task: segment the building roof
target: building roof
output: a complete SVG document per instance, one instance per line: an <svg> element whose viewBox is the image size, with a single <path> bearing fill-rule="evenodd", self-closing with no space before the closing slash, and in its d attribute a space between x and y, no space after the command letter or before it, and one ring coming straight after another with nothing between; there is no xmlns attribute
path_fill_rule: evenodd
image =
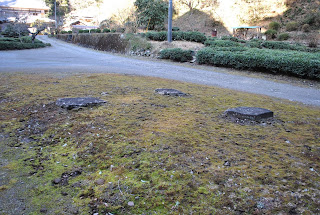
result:
<svg viewBox="0 0 320 215"><path fill-rule="evenodd" d="M46 6L45 2L42 0L0 0L0 7L6 7L17 8L34 9L40 9L49 10L50 8Z"/></svg>

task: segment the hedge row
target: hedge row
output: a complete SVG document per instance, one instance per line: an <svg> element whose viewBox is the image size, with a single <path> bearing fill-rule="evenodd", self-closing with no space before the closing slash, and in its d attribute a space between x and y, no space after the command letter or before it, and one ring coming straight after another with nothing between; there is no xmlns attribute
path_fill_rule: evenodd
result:
<svg viewBox="0 0 320 215"><path fill-rule="evenodd" d="M50 46L50 44L38 43L23 43L19 42L5 41L0 41L0 50L18 50L27 49L42 48L48 46Z"/></svg>
<svg viewBox="0 0 320 215"><path fill-rule="evenodd" d="M191 61L193 58L192 54L192 50L183 50L179 48L173 48L171 49L165 49L160 51L159 53L159 57L162 59L169 59L174 61L183 62Z"/></svg>
<svg viewBox="0 0 320 215"><path fill-rule="evenodd" d="M204 48L197 53L197 62L200 64L207 64L211 65L220 66L231 67L239 69L251 69L276 73L301 77L305 78L316 79L320 79L320 53L310 53L294 51L270 50L265 49L249 48L246 50L239 51L225 50L215 50L211 48Z"/></svg>
<svg viewBox="0 0 320 215"><path fill-rule="evenodd" d="M172 32L172 39L176 41L182 40L187 41L203 43L205 42L207 38L203 33L197 32L189 32L176 31ZM166 41L167 39L167 32L163 31L161 32L147 32L145 35L147 39L158 41Z"/></svg>
<svg viewBox="0 0 320 215"><path fill-rule="evenodd" d="M205 46L214 48L219 47L243 47L245 46L251 48L257 48L261 49L263 48L270 49L291 50L309 52L319 52L319 49L313 49L297 44L291 44L286 42L276 41L265 41L254 39L249 41L245 41L245 43L241 40L237 40L237 38L233 39L228 39L228 37L226 37L222 39L216 39L210 38L208 39L204 42Z"/></svg>

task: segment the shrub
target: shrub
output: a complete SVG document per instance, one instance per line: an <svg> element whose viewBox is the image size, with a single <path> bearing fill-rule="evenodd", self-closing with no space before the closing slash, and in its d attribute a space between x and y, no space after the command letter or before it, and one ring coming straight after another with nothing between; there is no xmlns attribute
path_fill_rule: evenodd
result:
<svg viewBox="0 0 320 215"><path fill-rule="evenodd" d="M308 42L308 47L313 48L317 48L319 40L317 36L318 35L311 35L310 37L309 35Z"/></svg>
<svg viewBox="0 0 320 215"><path fill-rule="evenodd" d="M87 30L79 30L79 33L89 33L91 31Z"/></svg>
<svg viewBox="0 0 320 215"><path fill-rule="evenodd" d="M236 42L245 43L247 42L244 40L242 40L238 38L230 36L223 36L222 35L221 40L228 40Z"/></svg>
<svg viewBox="0 0 320 215"><path fill-rule="evenodd" d="M99 29L93 29L89 32L94 33L101 33L101 30Z"/></svg>
<svg viewBox="0 0 320 215"><path fill-rule="evenodd" d="M272 50L254 49L248 49L245 51L223 51L215 50L211 48L204 48L197 53L197 60L199 64L206 64L220 66L224 66L236 68L241 69L252 69L259 70L276 73L291 75L313 79L320 79L320 53L309 53L293 51Z"/></svg>
<svg viewBox="0 0 320 215"><path fill-rule="evenodd" d="M103 29L103 33L107 33L111 32L111 30L107 28L105 29Z"/></svg>
<svg viewBox="0 0 320 215"><path fill-rule="evenodd" d="M270 38L272 38L272 39L276 38L277 32L278 31L270 29L266 31L265 34L266 35Z"/></svg>
<svg viewBox="0 0 320 215"><path fill-rule="evenodd" d="M296 31L298 28L298 23L296 22L290 22L286 24L286 30L289 31Z"/></svg>
<svg viewBox="0 0 320 215"><path fill-rule="evenodd" d="M252 48L262 48L261 43L262 45L262 41L258 41L260 40L256 41L250 41L246 43L246 46Z"/></svg>
<svg viewBox="0 0 320 215"><path fill-rule="evenodd" d="M216 47L234 47L243 46L242 44L232 41L228 40L208 40L205 42L205 46Z"/></svg>
<svg viewBox="0 0 320 215"><path fill-rule="evenodd" d="M174 27L173 26L172 31L180 31L180 28L178 27Z"/></svg>
<svg viewBox="0 0 320 215"><path fill-rule="evenodd" d="M146 38L152 40L159 41L163 41L167 40L167 32L147 32L146 34Z"/></svg>
<svg viewBox="0 0 320 215"><path fill-rule="evenodd" d="M288 33L282 33L280 34L279 34L277 39L280 41L288 40L290 37Z"/></svg>
<svg viewBox="0 0 320 215"><path fill-rule="evenodd" d="M310 14L304 19L303 24L309 24L311 27L318 28L320 27L320 12L316 12L318 13L312 13Z"/></svg>
<svg viewBox="0 0 320 215"><path fill-rule="evenodd" d="M311 28L309 24L304 24L302 27L302 31L305 32L310 32Z"/></svg>
<svg viewBox="0 0 320 215"><path fill-rule="evenodd" d="M144 38L142 38L133 34L127 34L126 36L126 40L129 41L130 46L130 50L136 51L139 50L150 50L152 47L151 43L150 43Z"/></svg>
<svg viewBox="0 0 320 215"><path fill-rule="evenodd" d="M172 39L176 41L179 40L183 40L187 41L203 43L205 42L207 38L206 37L203 33L197 32L186 32L176 31L172 33ZM165 31L161 31L163 32L148 32L146 33L146 37L151 40L159 41L163 41L167 40L167 32Z"/></svg>
<svg viewBox="0 0 320 215"><path fill-rule="evenodd" d="M296 45L292 45L286 42L272 41L266 41L262 43L261 46L268 49L275 49L292 50L301 51L305 51L305 47L297 44Z"/></svg>
<svg viewBox="0 0 320 215"><path fill-rule="evenodd" d="M183 50L179 48L174 48L172 49L165 49L160 51L159 56L162 59L169 59L175 61L181 62L185 62L189 61L193 59L192 52L191 50Z"/></svg>
<svg viewBox="0 0 320 215"><path fill-rule="evenodd" d="M48 46L50 46L50 44L38 43L25 43L10 41L1 41L0 39L0 50L16 50L27 49L40 48Z"/></svg>
<svg viewBox="0 0 320 215"><path fill-rule="evenodd" d="M268 29L274 30L277 31L280 29L280 23L276 22L273 22L269 23Z"/></svg>

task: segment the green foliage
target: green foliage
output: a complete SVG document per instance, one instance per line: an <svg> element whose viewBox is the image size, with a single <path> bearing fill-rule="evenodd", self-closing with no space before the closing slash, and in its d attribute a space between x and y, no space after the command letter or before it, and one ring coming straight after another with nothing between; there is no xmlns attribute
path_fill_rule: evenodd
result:
<svg viewBox="0 0 320 215"><path fill-rule="evenodd" d="M296 44L294 45L290 44L286 42L272 41L266 41L262 43L261 46L268 49L277 49L290 50L303 51L307 51L307 48L301 45Z"/></svg>
<svg viewBox="0 0 320 215"><path fill-rule="evenodd" d="M178 27L174 27L173 26L172 31L180 31L180 28Z"/></svg>
<svg viewBox="0 0 320 215"><path fill-rule="evenodd" d="M51 46L51 44L45 44L38 40L36 39L33 44L32 41L31 37L26 36L21 38L22 43L21 44L20 39L16 38L0 38L0 50L16 50L27 49L40 48L48 46Z"/></svg>
<svg viewBox="0 0 320 215"><path fill-rule="evenodd" d="M72 34L72 31L62 31L59 33L64 34Z"/></svg>
<svg viewBox="0 0 320 215"><path fill-rule="evenodd" d="M133 34L127 34L126 36L126 40L129 42L130 46L130 50L134 51L141 50L150 50L152 47L151 43L150 43L144 38L137 36Z"/></svg>
<svg viewBox="0 0 320 215"><path fill-rule="evenodd" d="M289 31L294 31L298 30L299 25L298 24L297 22L290 22L286 24L286 30Z"/></svg>
<svg viewBox="0 0 320 215"><path fill-rule="evenodd" d="M175 48L171 49L165 49L160 51L159 55L161 59L169 59L175 61L181 62L185 62L189 61L193 59L192 55L192 51L190 50L183 50L179 48Z"/></svg>
<svg viewBox="0 0 320 215"><path fill-rule="evenodd" d="M186 41L203 43L205 42L207 38L206 37L203 33L197 32L190 32L174 31L176 32L172 32L172 39L176 41L184 40ZM158 41L163 41L167 40L167 32L163 31L161 32L148 32L145 34L147 39Z"/></svg>
<svg viewBox="0 0 320 215"><path fill-rule="evenodd" d="M273 22L269 23L268 29L274 30L277 31L280 29L280 23L276 22Z"/></svg>
<svg viewBox="0 0 320 215"><path fill-rule="evenodd" d="M309 24L305 24L303 25L301 30L304 32L310 32L311 28Z"/></svg>
<svg viewBox="0 0 320 215"><path fill-rule="evenodd" d="M148 29L153 30L157 28L162 28L164 27L165 19L167 18L168 10L168 6L166 2L162 0L136 0L134 4L136 6L139 25L142 25L147 27Z"/></svg>
<svg viewBox="0 0 320 215"><path fill-rule="evenodd" d="M288 40L290 37L291 36L287 33L282 33L278 35L277 39L280 41Z"/></svg>
<svg viewBox="0 0 320 215"><path fill-rule="evenodd" d="M103 28L103 33L107 33L111 32L111 30L107 28L105 28L104 30Z"/></svg>
<svg viewBox="0 0 320 215"><path fill-rule="evenodd" d="M216 47L233 47L244 46L240 43L229 40L208 40L204 42L205 46Z"/></svg>
<svg viewBox="0 0 320 215"><path fill-rule="evenodd" d="M223 36L222 35L221 40L228 40L240 43L246 43L246 41L235 37L229 36Z"/></svg>
<svg viewBox="0 0 320 215"><path fill-rule="evenodd" d="M320 53L309 53L293 51L268 50L258 49L252 48L245 51L227 51L215 50L211 48L206 48L201 50L197 54L197 60L199 64L206 64L218 66L222 66L231 67L239 69L250 69L270 72L301 77L305 78L316 79L320 79Z"/></svg>
<svg viewBox="0 0 320 215"><path fill-rule="evenodd" d="M276 38L277 32L278 31L270 29L266 31L265 34L266 35L271 38L274 39L272 38Z"/></svg>
<svg viewBox="0 0 320 215"><path fill-rule="evenodd" d="M101 33L101 29L93 29L89 32L94 33Z"/></svg>
<svg viewBox="0 0 320 215"><path fill-rule="evenodd" d="M5 30L1 32L1 34L7 37L16 37L25 36L29 35L28 26L26 24L22 23L13 23L15 24L10 24L6 26Z"/></svg>
<svg viewBox="0 0 320 215"><path fill-rule="evenodd" d="M317 29L315 28L320 28L320 12L316 12L318 13L312 13L308 15L307 16L303 21L303 24L307 24L311 26L312 28Z"/></svg>
<svg viewBox="0 0 320 215"><path fill-rule="evenodd" d="M79 33L89 33L91 31L87 30L79 30Z"/></svg>
<svg viewBox="0 0 320 215"><path fill-rule="evenodd" d="M49 0L45 0L46 5L49 7L50 7L49 14L49 16L54 16L55 10L55 4L54 6L55 1L56 1L57 11L57 16L63 16L69 12L69 8L70 4L69 5L69 0Z"/></svg>

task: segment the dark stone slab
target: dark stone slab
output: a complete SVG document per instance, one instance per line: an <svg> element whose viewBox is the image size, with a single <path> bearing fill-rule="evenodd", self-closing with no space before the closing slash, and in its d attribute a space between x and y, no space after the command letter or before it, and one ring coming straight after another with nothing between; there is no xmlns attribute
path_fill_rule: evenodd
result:
<svg viewBox="0 0 320 215"><path fill-rule="evenodd" d="M68 109L69 110L77 108L86 107L91 107L100 105L106 103L106 101L97 98L91 97L79 97L75 98L63 98L59 99L56 101L56 105L62 108Z"/></svg>
<svg viewBox="0 0 320 215"><path fill-rule="evenodd" d="M188 95L178 90L174 89L164 89L160 88L162 89L156 89L155 92L161 95L177 96L186 96Z"/></svg>
<svg viewBox="0 0 320 215"><path fill-rule="evenodd" d="M267 109L254 107L239 107L235 108L232 108L225 111L226 116L233 117L231 118L236 118L245 120L249 120L256 121L273 117L273 112Z"/></svg>

